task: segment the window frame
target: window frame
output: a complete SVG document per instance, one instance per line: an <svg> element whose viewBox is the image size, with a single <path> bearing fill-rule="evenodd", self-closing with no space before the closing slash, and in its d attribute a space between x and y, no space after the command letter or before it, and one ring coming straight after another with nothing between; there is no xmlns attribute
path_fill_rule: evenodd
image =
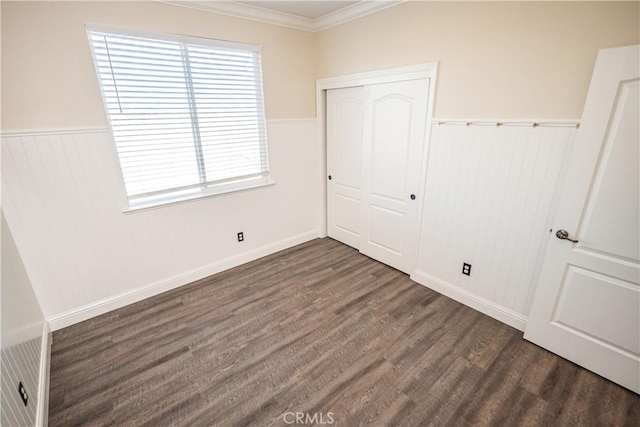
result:
<svg viewBox="0 0 640 427"><path fill-rule="evenodd" d="M115 26L108 26L100 24L85 23L85 29L93 66L110 132L118 164L122 188L127 205L121 210L126 213L172 205L178 203L185 202L274 185L275 181L271 177L266 114L264 106L264 89L262 67L262 46L190 35L143 31ZM183 189L177 188L176 191L157 194L128 196L120 155L114 135L113 128L102 81L91 39L91 32L100 32L117 35L153 39L161 41L165 41L246 51L256 53L259 61L258 78L260 107L262 114L263 137L260 137L260 144L264 146L264 152L266 157L263 162L265 171L262 175L244 179L241 175L214 184L200 183ZM199 141L194 141L194 149L198 145Z"/></svg>

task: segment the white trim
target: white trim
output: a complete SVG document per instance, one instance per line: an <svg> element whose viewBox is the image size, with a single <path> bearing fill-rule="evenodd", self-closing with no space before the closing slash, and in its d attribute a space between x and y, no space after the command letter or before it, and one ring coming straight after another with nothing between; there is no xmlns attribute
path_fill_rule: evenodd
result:
<svg viewBox="0 0 640 427"><path fill-rule="evenodd" d="M32 136L55 135L81 134L96 133L109 133L110 129L109 126L96 126L94 127L62 128L30 130L12 130L4 132L0 132L0 138L11 137ZM317 118L313 117L311 118L294 118L272 119L266 119L267 125L298 124L317 124Z"/></svg>
<svg viewBox="0 0 640 427"><path fill-rule="evenodd" d="M84 23L85 29L88 34L89 39L91 39L91 33L101 33L112 34L116 36L124 36L158 40L176 42L192 45L197 45L210 46L223 49L242 50L258 53L262 52L262 46L258 45L243 43L200 36L171 33L143 31L126 27L88 23Z"/></svg>
<svg viewBox="0 0 640 427"><path fill-rule="evenodd" d="M52 330L55 331L91 318L179 287L234 267L314 239L320 237L320 230L311 230L246 252L234 255L212 263L183 272L108 298L52 316L47 319Z"/></svg>
<svg viewBox="0 0 640 427"><path fill-rule="evenodd" d="M316 80L316 141L321 150L320 160L321 164L320 167L322 175L320 181L321 185L320 190L321 199L320 212L320 234L324 237L328 236L328 218L327 211L328 207L327 200L328 195L327 190L327 152L326 129L326 91L320 87L320 82Z"/></svg>
<svg viewBox="0 0 640 427"><path fill-rule="evenodd" d="M276 185L275 181L269 179L268 181L256 183L248 185L236 185L227 186L224 190L210 191L201 191L195 194L191 194L182 197L157 200L155 202L130 206L123 208L122 212L126 214L131 214L139 212L162 208L179 204L187 203L203 199L257 189Z"/></svg>
<svg viewBox="0 0 640 427"><path fill-rule="evenodd" d="M410 80L429 78L435 79L437 71L438 62L431 62L421 64L368 71L352 74L334 77L320 79L316 81L316 94L322 90L359 86ZM431 89L435 89L435 85L431 85Z"/></svg>
<svg viewBox="0 0 640 427"><path fill-rule="evenodd" d="M39 369L39 374L36 415L36 426L41 427L46 427L48 423L49 389L50 371L51 345L51 332L49 323L45 320L43 325Z"/></svg>
<svg viewBox="0 0 640 427"><path fill-rule="evenodd" d="M483 118L478 119L470 118L433 118L433 123L439 125L468 125L491 126L495 126L498 124L505 126L534 126L532 125L543 127L579 127L580 121L579 119L527 119L515 118L505 119Z"/></svg>
<svg viewBox="0 0 640 427"><path fill-rule="evenodd" d="M110 129L107 125L102 127L71 128L50 129L36 130L17 130L4 132L0 133L0 137L4 138L7 137L39 136L48 135L57 135L78 134L97 133L110 132Z"/></svg>
<svg viewBox="0 0 640 427"><path fill-rule="evenodd" d="M184 7L230 16L312 32L317 32L400 4L407 0L388 0L362 1L330 13L316 19L308 18L274 10L233 1L173 0L155 0L159 2L175 6Z"/></svg>
<svg viewBox="0 0 640 427"><path fill-rule="evenodd" d="M240 18L270 24L301 30L313 32L315 29L314 20L307 18L255 6L229 1L167 0L155 0L163 3L180 7L185 7L202 11Z"/></svg>
<svg viewBox="0 0 640 427"><path fill-rule="evenodd" d="M388 0L384 1L380 0L374 1L360 1L357 3L338 10L318 18L314 20L314 28L312 31L317 32L366 16L403 3L408 0Z"/></svg>
<svg viewBox="0 0 640 427"><path fill-rule="evenodd" d="M415 270L410 277L412 280L424 286L472 308L519 330L524 332L528 319L526 316L511 310L456 286L419 270Z"/></svg>
<svg viewBox="0 0 640 427"><path fill-rule="evenodd" d="M316 124L318 118L312 117L314 118L302 118L280 119L267 119L266 121L268 125L275 125L298 124Z"/></svg>

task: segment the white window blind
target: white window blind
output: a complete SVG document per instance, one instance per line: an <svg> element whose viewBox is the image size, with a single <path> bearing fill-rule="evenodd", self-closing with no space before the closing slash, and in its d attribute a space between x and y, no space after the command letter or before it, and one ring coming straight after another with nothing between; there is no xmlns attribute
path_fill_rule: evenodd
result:
<svg viewBox="0 0 640 427"><path fill-rule="evenodd" d="M116 144L128 199L134 201L175 194L181 195L210 190L229 184L241 189L243 182L253 186L257 180L267 180L269 175L259 49L237 48L223 41L218 47L213 41L177 36L173 39L149 38L88 29L88 33L107 114Z"/></svg>

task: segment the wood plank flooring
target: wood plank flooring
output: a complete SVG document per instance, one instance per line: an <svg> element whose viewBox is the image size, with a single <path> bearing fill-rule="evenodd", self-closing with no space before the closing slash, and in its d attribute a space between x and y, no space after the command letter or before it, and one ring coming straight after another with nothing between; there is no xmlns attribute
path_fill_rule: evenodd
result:
<svg viewBox="0 0 640 427"><path fill-rule="evenodd" d="M308 414L302 421L347 426L462 426L466 425L543 426L640 426L640 397L522 339L522 333L409 280L406 275L359 254L356 250L327 238L309 242L73 326L54 333L51 366L49 425L184 426L291 426L297 412Z"/></svg>

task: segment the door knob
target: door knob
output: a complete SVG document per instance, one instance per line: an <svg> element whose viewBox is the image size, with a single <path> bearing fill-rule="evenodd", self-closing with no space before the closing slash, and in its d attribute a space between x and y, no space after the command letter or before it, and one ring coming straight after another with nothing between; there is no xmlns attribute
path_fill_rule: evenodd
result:
<svg viewBox="0 0 640 427"><path fill-rule="evenodd" d="M411 194L410 196L411 200L415 200L416 198L415 194Z"/></svg>
<svg viewBox="0 0 640 427"><path fill-rule="evenodd" d="M561 240L566 240L570 241L574 243L578 243L580 241L572 239L569 236L569 234L566 230L562 229L561 229L556 232L556 237Z"/></svg>

